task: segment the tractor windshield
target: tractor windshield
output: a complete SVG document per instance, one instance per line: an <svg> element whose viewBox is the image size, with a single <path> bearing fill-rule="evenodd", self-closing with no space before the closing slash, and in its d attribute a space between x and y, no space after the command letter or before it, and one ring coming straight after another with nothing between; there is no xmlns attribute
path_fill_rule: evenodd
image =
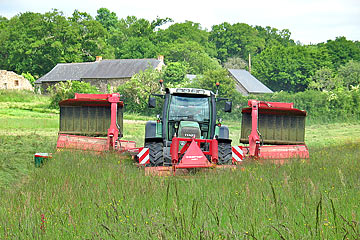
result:
<svg viewBox="0 0 360 240"><path fill-rule="evenodd" d="M191 120L201 122L208 122L210 119L210 98L202 96L202 97L179 96L173 95L171 99L169 110L169 120L175 121L186 120Z"/></svg>

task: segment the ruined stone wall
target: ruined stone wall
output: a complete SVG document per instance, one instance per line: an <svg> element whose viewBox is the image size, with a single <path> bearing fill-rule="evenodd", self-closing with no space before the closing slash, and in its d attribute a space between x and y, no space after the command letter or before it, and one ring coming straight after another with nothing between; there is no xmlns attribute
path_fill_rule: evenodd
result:
<svg viewBox="0 0 360 240"><path fill-rule="evenodd" d="M15 73L11 71L1 70L0 71L0 89L22 90L28 90L33 91L34 89L28 80L22 76Z"/></svg>

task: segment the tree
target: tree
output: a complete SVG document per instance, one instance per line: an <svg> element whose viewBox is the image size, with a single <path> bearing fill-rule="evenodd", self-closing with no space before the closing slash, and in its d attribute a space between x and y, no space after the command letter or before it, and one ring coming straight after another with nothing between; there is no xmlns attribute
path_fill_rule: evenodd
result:
<svg viewBox="0 0 360 240"><path fill-rule="evenodd" d="M312 77L319 68L326 67L330 67L331 65L326 49L322 49L315 46L304 46L298 45L286 47L279 45L266 49L260 54L253 58L252 70L252 74L256 77L271 89L275 91L283 90L293 92L304 91L308 86L312 80Z"/></svg>
<svg viewBox="0 0 360 240"><path fill-rule="evenodd" d="M97 16L95 17L96 21L100 22L104 28L105 28L109 31L115 27L118 21L118 19L116 13L112 12L106 8L101 8L97 10Z"/></svg>
<svg viewBox="0 0 360 240"><path fill-rule="evenodd" d="M131 80L128 81L122 85L119 86L117 90L124 96L126 105L126 109L131 109L132 112L146 112L147 108L147 102L150 94L155 93L159 90L160 86L159 85L159 81L161 78L161 73L155 69L149 68L144 71L140 71L140 72L132 76Z"/></svg>
<svg viewBox="0 0 360 240"><path fill-rule="evenodd" d="M348 40L344 37L338 37L334 40L329 40L325 43L321 43L317 45L318 47L327 49L328 52L331 60L333 64L333 69L335 70L339 68L340 66L345 64L349 61L351 60L360 61L360 46L359 42L354 42L350 40Z"/></svg>
<svg viewBox="0 0 360 240"><path fill-rule="evenodd" d="M155 45L148 39L144 37L132 37L125 41L115 54L116 58L126 59L139 58L151 58L156 57L157 53L157 51Z"/></svg>
<svg viewBox="0 0 360 240"><path fill-rule="evenodd" d="M288 46L295 45L295 41L291 39L291 33L288 29L278 30L278 29L267 26L265 28L260 26L255 26L255 29L259 32L259 36L265 40L265 42L266 48L271 47L274 45Z"/></svg>
<svg viewBox="0 0 360 240"><path fill-rule="evenodd" d="M347 89L350 89L350 86L356 86L360 84L360 63L359 61L355 61L351 60L349 62L339 68L338 73L338 77L340 81L344 84Z"/></svg>
<svg viewBox="0 0 360 240"><path fill-rule="evenodd" d="M170 84L177 85L183 82L185 78L187 72L188 66L187 64L178 62L170 62L166 67L163 75L163 79L166 84Z"/></svg>
<svg viewBox="0 0 360 240"><path fill-rule="evenodd" d="M201 74L208 70L221 68L220 64L218 63L216 59L210 57L205 51L202 46L195 42L191 41L178 41L169 44L165 44L161 47L163 55L167 56L165 60L168 62L185 62L189 64L188 73L195 74Z"/></svg>
<svg viewBox="0 0 360 240"><path fill-rule="evenodd" d="M254 55L261 52L265 46L265 40L259 36L259 32L255 29L248 25L244 23L237 23L232 25L226 22L222 23L223 24L213 26L209 38L210 42L214 43L217 49L218 57L223 63L230 57L240 57L244 59L248 59L248 54Z"/></svg>
<svg viewBox="0 0 360 240"><path fill-rule="evenodd" d="M312 76L312 82L310 82L309 87L309 89L324 90L330 91L338 87L339 87L339 82L337 78L335 77L333 72L331 68L327 67L323 67L315 72L314 76Z"/></svg>
<svg viewBox="0 0 360 240"><path fill-rule="evenodd" d="M26 72L28 73L22 73L21 75L30 82L30 83L34 88L34 84L36 80L31 74L32 73Z"/></svg>
<svg viewBox="0 0 360 240"><path fill-rule="evenodd" d="M65 32L67 25L66 18L61 15L63 14L55 9L53 12L49 12L43 15L38 13L27 12L14 17L9 21L7 31L6 38L0 52L4 51L5 59L4 57L5 64L7 69L17 72L29 72L36 76L42 75L51 70L51 69L57 62L61 62L61 45L58 36Z"/></svg>
<svg viewBox="0 0 360 240"><path fill-rule="evenodd" d="M224 97L231 97L235 92L235 83L233 79L228 76L228 71L225 69L221 68L219 69L207 70L203 75L199 76L193 80L193 82L189 84L189 87L191 87L210 90L214 92L215 93L217 89L216 84L218 82L220 83L219 92L219 96Z"/></svg>
<svg viewBox="0 0 360 240"><path fill-rule="evenodd" d="M101 25L101 23L93 19L88 13L75 10L73 14L69 19L71 25L72 35L76 36L75 43L76 48L79 55L80 55L83 62L94 61L96 56L100 55L106 58L113 58L114 56L113 49L108 47L105 41L108 37L108 33L106 29Z"/></svg>
<svg viewBox="0 0 360 240"><path fill-rule="evenodd" d="M200 23L195 23L191 21L186 21L183 23L176 23L168 27L167 29L158 31L156 39L153 40L159 43L164 42L168 43L172 43L178 41L182 41L184 42L189 41L193 41L199 43L204 49L207 54L212 57L216 57L216 52L215 45L209 42L209 32L202 29Z"/></svg>

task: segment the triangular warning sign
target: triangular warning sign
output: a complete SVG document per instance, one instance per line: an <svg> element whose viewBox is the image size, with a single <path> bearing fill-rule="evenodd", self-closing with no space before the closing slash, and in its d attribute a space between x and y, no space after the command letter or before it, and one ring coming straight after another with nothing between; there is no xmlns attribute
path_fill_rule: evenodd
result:
<svg viewBox="0 0 360 240"><path fill-rule="evenodd" d="M188 149L185 153L180 162L176 167L177 168L200 168L211 167L211 163L207 159L202 151L195 141L193 139Z"/></svg>

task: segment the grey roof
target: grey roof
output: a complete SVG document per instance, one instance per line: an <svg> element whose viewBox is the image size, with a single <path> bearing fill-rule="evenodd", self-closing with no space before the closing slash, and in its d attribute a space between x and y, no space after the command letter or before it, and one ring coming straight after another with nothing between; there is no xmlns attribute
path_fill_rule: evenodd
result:
<svg viewBox="0 0 360 240"><path fill-rule="evenodd" d="M236 80L250 93L273 93L273 91L271 90L262 83L247 71L242 69L227 69L234 78Z"/></svg>
<svg viewBox="0 0 360 240"><path fill-rule="evenodd" d="M136 72L143 71L150 67L155 68L159 65L160 61L156 59L118 59L114 60L102 60L97 62L77 63L60 63L55 66L52 70L37 80L35 83L47 82L56 81L77 80L93 78L125 78L132 77Z"/></svg>
<svg viewBox="0 0 360 240"><path fill-rule="evenodd" d="M36 81L35 83L47 82L56 81L77 80L80 80L81 76L83 76L88 69L92 67L93 63L94 62L90 62L88 63L60 63L55 66L52 70L37 80Z"/></svg>
<svg viewBox="0 0 360 240"><path fill-rule="evenodd" d="M126 78L131 77L135 74L139 72L140 70L143 71L150 67L155 68L159 65L160 61L156 59L119 59L115 60L104 60L94 63L94 67L90 69L85 74L82 78Z"/></svg>

